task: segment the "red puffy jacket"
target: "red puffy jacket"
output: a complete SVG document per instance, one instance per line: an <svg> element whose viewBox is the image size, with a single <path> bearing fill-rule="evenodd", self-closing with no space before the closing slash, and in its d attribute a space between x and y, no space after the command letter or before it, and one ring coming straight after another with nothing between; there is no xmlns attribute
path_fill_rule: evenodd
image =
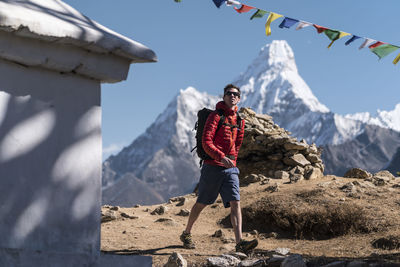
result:
<svg viewBox="0 0 400 267"><path fill-rule="evenodd" d="M232 128L227 125L221 125L217 133L216 131L220 118L218 112L214 110L208 117L203 131L202 144L205 151L212 159L210 160L205 160L204 163L213 165L224 166L220 160L226 156L230 157L236 167L237 156L244 137L244 129L245 121L241 120L240 130L237 128ZM220 109L224 111L225 119L225 123L232 125L237 125L237 106L234 107L234 110L228 108L224 102L221 101L216 104L216 109Z"/></svg>

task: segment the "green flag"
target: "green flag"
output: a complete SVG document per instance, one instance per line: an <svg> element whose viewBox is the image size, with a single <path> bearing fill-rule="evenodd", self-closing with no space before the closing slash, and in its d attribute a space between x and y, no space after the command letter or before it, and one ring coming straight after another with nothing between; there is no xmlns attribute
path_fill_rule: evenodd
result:
<svg viewBox="0 0 400 267"><path fill-rule="evenodd" d="M340 31L328 29L327 28L324 32L327 37L332 41L336 40L338 39L340 35Z"/></svg>
<svg viewBox="0 0 400 267"><path fill-rule="evenodd" d="M266 13L267 15L268 11L260 10L262 9L257 9L257 11L251 16L250 20L252 20L254 18L262 18Z"/></svg>
<svg viewBox="0 0 400 267"><path fill-rule="evenodd" d="M400 48L397 46L392 45L388 44L384 44L377 47L371 49L371 51L379 57L379 60Z"/></svg>

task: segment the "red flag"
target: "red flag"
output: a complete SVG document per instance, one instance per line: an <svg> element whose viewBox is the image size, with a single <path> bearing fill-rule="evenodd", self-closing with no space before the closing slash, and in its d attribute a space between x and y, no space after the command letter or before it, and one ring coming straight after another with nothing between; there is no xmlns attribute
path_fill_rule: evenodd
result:
<svg viewBox="0 0 400 267"><path fill-rule="evenodd" d="M314 24L313 25L317 30L318 33L321 33L328 29L328 28Z"/></svg>
<svg viewBox="0 0 400 267"><path fill-rule="evenodd" d="M386 43L379 41L377 41L377 42L369 46L370 49L372 49L380 46Z"/></svg>
<svg viewBox="0 0 400 267"><path fill-rule="evenodd" d="M235 7L233 8L239 13L243 13L248 12L253 9L255 9L255 7L253 7L242 4L242 5L239 9Z"/></svg>

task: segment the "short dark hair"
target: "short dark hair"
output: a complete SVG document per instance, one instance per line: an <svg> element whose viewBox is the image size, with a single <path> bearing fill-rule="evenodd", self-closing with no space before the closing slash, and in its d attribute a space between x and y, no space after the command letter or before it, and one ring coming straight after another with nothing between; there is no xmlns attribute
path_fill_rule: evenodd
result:
<svg viewBox="0 0 400 267"><path fill-rule="evenodd" d="M226 92L226 91L232 88L237 89L239 93L241 93L240 88L238 86L231 84L229 84L225 86L224 89L224 96Z"/></svg>

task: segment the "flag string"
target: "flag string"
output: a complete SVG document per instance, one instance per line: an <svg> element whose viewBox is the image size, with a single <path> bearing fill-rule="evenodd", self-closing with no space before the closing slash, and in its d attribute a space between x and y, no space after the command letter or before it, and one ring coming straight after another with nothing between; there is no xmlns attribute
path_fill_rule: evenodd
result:
<svg viewBox="0 0 400 267"><path fill-rule="evenodd" d="M279 28L284 28L288 29L297 24L296 31L311 26L312 26L316 29L318 34L324 33L330 40L328 47L330 49L334 42L346 36L352 36L344 43L347 46L359 39L363 41L359 48L360 50L366 47L380 59L399 49L399 46L376 40L371 38L363 37L353 34L345 32L340 30L332 29L313 23L288 17L284 15L244 4L236 0L212 0L218 9L225 3L228 6L232 6L236 12L240 14L250 12L252 9L256 11L251 15L250 20L261 18L268 14L268 16L265 25L265 34L270 37L271 33L271 26L272 22L282 17L284 18L279 25ZM396 65L400 60L400 52L392 62ZM173 0L176 2L181 2L181 0Z"/></svg>

